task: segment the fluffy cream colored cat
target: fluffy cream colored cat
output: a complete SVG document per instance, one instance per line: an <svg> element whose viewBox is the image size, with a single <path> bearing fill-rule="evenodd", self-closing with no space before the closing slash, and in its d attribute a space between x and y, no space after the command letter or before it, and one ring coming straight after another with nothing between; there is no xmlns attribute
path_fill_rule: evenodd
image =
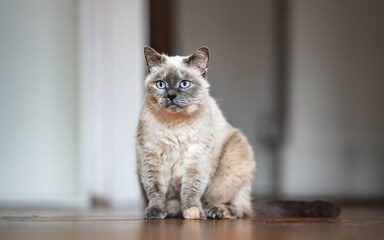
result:
<svg viewBox="0 0 384 240"><path fill-rule="evenodd" d="M187 219L220 218L240 217L251 214L250 190L255 170L255 163L252 150L244 135L228 123L214 100L209 94L209 84L206 77L208 69L209 52L206 47L202 47L187 57L161 55L149 47L145 47L145 55L149 73L145 81L146 97L140 117L137 134L137 161L139 178L147 199L148 205L145 214L147 218L163 218L167 216L182 216Z"/></svg>

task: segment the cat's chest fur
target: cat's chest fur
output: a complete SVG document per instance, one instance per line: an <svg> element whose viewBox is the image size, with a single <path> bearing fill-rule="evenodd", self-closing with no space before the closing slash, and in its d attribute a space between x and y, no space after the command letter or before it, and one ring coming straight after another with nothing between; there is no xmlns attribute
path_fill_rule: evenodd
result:
<svg viewBox="0 0 384 240"><path fill-rule="evenodd" d="M158 152L161 156L162 160L166 163L170 163L174 164L178 162L182 162L187 152L190 151L191 147L199 143L199 139L198 132L194 129L187 126L176 128L169 129L165 127L158 130L155 136L151 139L153 150Z"/></svg>
<svg viewBox="0 0 384 240"><path fill-rule="evenodd" d="M189 150L190 146L199 142L202 137L199 133L205 130L200 126L194 126L198 124L191 125L185 124L178 126L165 126L161 124L156 124L147 123L148 128L150 124L153 125L146 131L145 138L145 143L144 147L150 149L154 151L158 151L164 154L168 153L177 152L183 152Z"/></svg>
<svg viewBox="0 0 384 240"><path fill-rule="evenodd" d="M167 126L163 124L147 123L147 127L151 126L151 128L147 130L144 137L145 141L144 140L143 150L148 153L155 155L158 159L159 168L162 168L166 174L165 178L169 178L171 184L176 187L180 185L182 177L186 170L187 166L191 165L193 161L199 161L192 158L192 156L209 154L210 150L210 146L206 142L206 136L210 131L210 129L200 121L187 124L183 124L176 126ZM201 150L205 148L205 152Z"/></svg>

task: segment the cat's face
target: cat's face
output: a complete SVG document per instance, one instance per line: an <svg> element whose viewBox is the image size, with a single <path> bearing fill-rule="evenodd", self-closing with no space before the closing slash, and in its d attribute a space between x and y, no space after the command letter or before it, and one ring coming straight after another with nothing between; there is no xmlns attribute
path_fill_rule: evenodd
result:
<svg viewBox="0 0 384 240"><path fill-rule="evenodd" d="M206 75L208 67L209 52L207 48L200 48L192 55L185 57L176 56L172 57L161 55L148 46L144 50L149 73L145 81L146 93L150 100L151 108L155 111L166 110L170 113L184 112L190 114L198 110L204 103L208 95L208 89L209 85L206 79Z"/></svg>

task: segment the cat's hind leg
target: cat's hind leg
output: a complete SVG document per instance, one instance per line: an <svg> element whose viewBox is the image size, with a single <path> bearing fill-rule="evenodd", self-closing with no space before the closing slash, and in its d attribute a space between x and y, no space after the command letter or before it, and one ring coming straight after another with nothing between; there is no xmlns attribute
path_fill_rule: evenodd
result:
<svg viewBox="0 0 384 240"><path fill-rule="evenodd" d="M238 217L243 217L244 215L249 216L253 216L252 206L250 194L251 188L251 184L242 187L238 192L231 202L232 210L234 214Z"/></svg>
<svg viewBox="0 0 384 240"><path fill-rule="evenodd" d="M208 217L214 219L227 219L232 218L243 217L244 215L249 216L253 216L251 199L249 195L250 190L243 186L237 193L230 203L222 204L215 204L205 208Z"/></svg>
<svg viewBox="0 0 384 240"><path fill-rule="evenodd" d="M251 199L249 194L250 192L250 186L243 186L237 193L235 197L231 201L230 203L224 204L216 204L211 207L205 208L207 213L207 217L214 219L227 219L232 218L243 217L244 215L249 216L253 216Z"/></svg>
<svg viewBox="0 0 384 240"><path fill-rule="evenodd" d="M208 210L207 211L207 217L214 219L227 219L236 217L233 213L233 207L223 204L219 204L212 207Z"/></svg>
<svg viewBox="0 0 384 240"><path fill-rule="evenodd" d="M252 149L242 133L236 130L231 134L229 134L222 147L221 153L216 161L216 166L212 167L215 171L207 188L202 198L206 213L211 218L218 218L222 219L234 217L241 217L245 215L252 216L252 207L250 195L251 187L255 169L255 162L254 162Z"/></svg>

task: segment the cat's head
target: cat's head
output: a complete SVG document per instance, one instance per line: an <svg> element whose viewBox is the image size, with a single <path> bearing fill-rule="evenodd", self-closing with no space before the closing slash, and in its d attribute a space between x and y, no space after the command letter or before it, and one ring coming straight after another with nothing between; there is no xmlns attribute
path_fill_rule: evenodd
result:
<svg viewBox="0 0 384 240"><path fill-rule="evenodd" d="M175 56L171 57L163 54L160 54L150 47L146 46L144 49L145 57L147 64L147 69L149 73L145 81L145 85L146 93L151 105L150 107L154 111L166 110L169 114L182 112L187 114L191 114L199 110L204 104L208 96L209 86L206 77L208 69L209 51L207 47L201 47L189 56L184 57L180 56Z"/></svg>

